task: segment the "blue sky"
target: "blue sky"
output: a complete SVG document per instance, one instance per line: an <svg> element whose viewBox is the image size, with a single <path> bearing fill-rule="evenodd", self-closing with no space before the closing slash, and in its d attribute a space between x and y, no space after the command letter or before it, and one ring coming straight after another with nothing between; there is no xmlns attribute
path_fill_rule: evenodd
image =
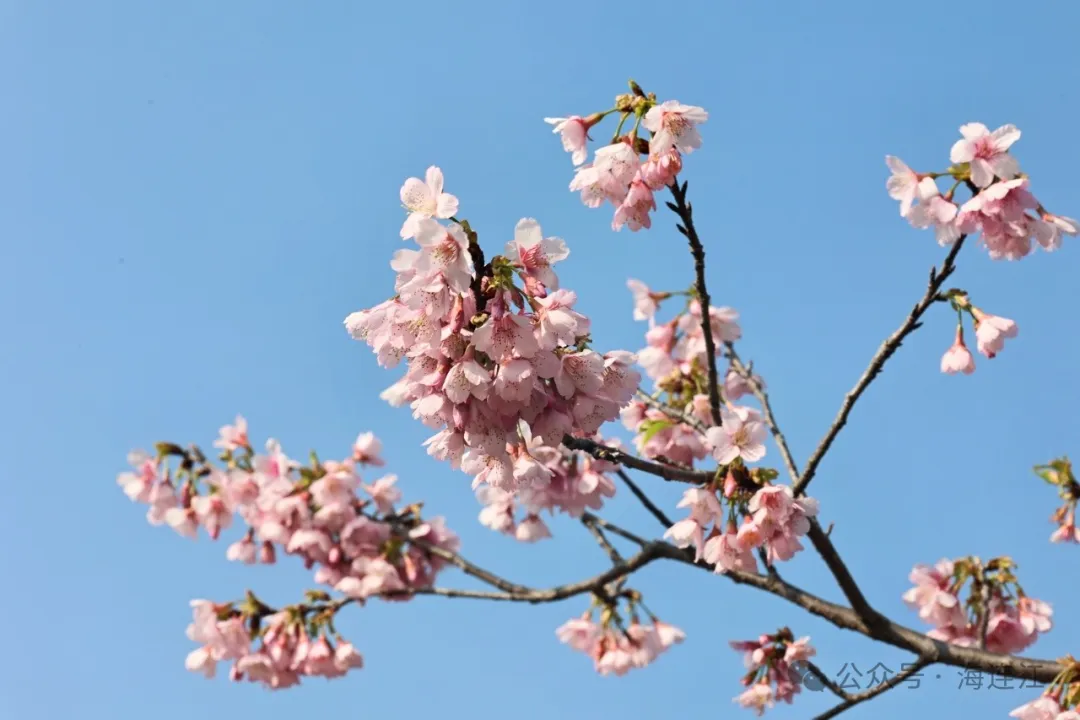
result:
<svg viewBox="0 0 1080 720"><path fill-rule="evenodd" d="M259 441L272 434L293 454L341 455L359 430L377 430L406 496L448 516L470 558L515 580L541 586L578 579L603 569L607 560L572 521L555 521L553 543L523 547L480 526L468 478L429 458L419 446L429 431L376 397L395 378L341 328L346 313L378 303L393 290L389 258L399 246L399 184L437 163L487 248L502 247L520 216L534 216L572 249L559 274L592 318L598 347L638 349L644 325L632 322L626 276L671 290L688 285L693 265L670 217L660 211L651 233L611 233L609 211L588 211L567 189L572 165L541 118L604 109L632 76L650 91L709 109L704 149L688 159L685 174L707 249L713 298L742 312L742 354L767 378L782 426L803 463L872 353L922 293L928 269L943 256L930 235L909 229L884 191L886 152L922 169L941 168L963 122L1016 123L1025 134L1014 149L1048 208L1080 215L1080 147L1075 144L1076 10L1064 4L957 4L684 2L668 10L652 3L466 3L102 2L0 2L0 83L9 109L0 115L0 319L7 339L0 351L0 474L7 490L0 508L0 603L9 651L0 655L0 716L174 720L206 713L274 719L321 713L373 716L395 712L462 717L669 717L688 712L730 714L742 664L726 642L789 626L812 637L826 672L907 662L904 654L830 627L779 601L684 567L650 566L635 581L654 611L688 631L688 641L647 670L619 679L597 677L586 659L556 643L553 630L587 601L528 607L429 598L354 612L339 626L363 650L369 667L349 678L274 694L184 673L189 597L232 598L251 586L276 603L291 602L310 581L294 563L253 570L226 563L224 546L149 527L114 484L128 449L162 439L209 444L219 426L243 411ZM937 308L860 404L812 487L838 548L875 604L901 622L920 626L900 601L911 565L947 556L1012 554L1028 593L1055 603L1057 627L1030 651L1041 658L1079 652L1080 625L1071 602L1077 548L1048 545L1055 495L1030 473L1031 466L1076 449L1076 248L996 264L973 246L964 251L955 280L982 307L1020 322L1020 337L970 377L942 377L937 361L952 339L953 315ZM888 719L949 710L1000 718L1037 691L958 689L958 670L945 667L844 717ZM787 578L830 599L841 598L819 559L808 551L786 568ZM602 514L648 535L658 531L630 498L621 496ZM834 701L808 692L774 717L809 717ZM679 489L641 481L673 513Z"/></svg>

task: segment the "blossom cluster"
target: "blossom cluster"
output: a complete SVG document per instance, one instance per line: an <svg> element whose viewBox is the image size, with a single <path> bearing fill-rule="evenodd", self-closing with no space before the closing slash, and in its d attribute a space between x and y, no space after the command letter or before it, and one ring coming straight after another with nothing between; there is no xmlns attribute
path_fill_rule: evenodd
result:
<svg viewBox="0 0 1080 720"><path fill-rule="evenodd" d="M424 181L411 177L401 189L401 198L409 213L401 231L402 238L415 240L420 248L397 250L390 266L396 271L395 296L372 308L353 313L344 320L348 333L372 346L380 365L389 369L405 361L406 374L381 395L393 406L410 405L415 418L438 432L425 442L429 454L474 477L473 489L481 489L485 523L529 542L550 535L537 514L544 509L579 514L586 507L595 508L615 490L610 480L597 476L612 468L593 463L582 470L560 446L564 435L594 437L603 423L615 419L632 396L640 380L632 354L618 351L602 354L590 348L590 319L575 310L577 294L561 287L553 266L570 255L563 239L545 236L536 219L521 219L503 253L485 264L476 234L466 221L457 221L458 200L444 192L442 171L432 166ZM527 514L519 526L511 511L520 505Z"/></svg>
<svg viewBox="0 0 1080 720"><path fill-rule="evenodd" d="M935 627L927 635L931 638L964 647L979 647L982 632L985 627L985 647L988 651L1009 654L1021 652L1034 644L1040 635L1052 629L1052 610L1049 604L1026 595L1013 574L1016 565L1008 558L995 558L984 565L975 558L962 558L957 560L942 559L933 566L916 565L909 577L914 586L903 595L904 602L918 613L920 618ZM965 603L959 596L971 580L969 597Z"/></svg>
<svg viewBox="0 0 1080 720"><path fill-rule="evenodd" d="M1080 486L1073 473L1071 463L1066 456L1055 460L1047 465L1041 465L1034 468L1036 474L1046 482L1056 487L1062 503L1050 518L1058 526L1050 536L1050 541L1056 543L1080 543L1080 532L1076 520L1077 506L1080 501Z"/></svg>
<svg viewBox="0 0 1080 720"><path fill-rule="evenodd" d="M950 291L947 296L954 310L958 313L958 321L954 343L941 358L941 371L947 374L963 373L970 374L975 370L974 357L964 342L964 314L971 316L974 327L978 351L989 359L993 359L1004 347L1006 339L1017 338L1019 328L1014 320L987 313L971 303L967 293L958 291Z"/></svg>
<svg viewBox="0 0 1080 720"><path fill-rule="evenodd" d="M1071 218L1050 213L1031 192L1029 176L1021 172L1017 159L1009 151L1022 134L1014 125L1004 125L991 132L983 123L969 123L960 127L961 139L955 142L950 151L951 165L943 172L916 172L895 156L885 157L892 176L886 181L889 195L900 202L900 214L918 229L933 228L939 245L946 246L955 243L960 237L980 233L981 242L992 259L1018 260L1030 254L1034 243L1049 252L1061 247L1063 235L1075 236L1080 230L1080 223ZM960 205L955 199L955 192L963 184L973 195ZM938 178L950 178L951 186L943 195L937 183Z"/></svg>
<svg viewBox="0 0 1080 720"><path fill-rule="evenodd" d="M648 320L649 328L645 335L647 346L637 353L637 362L658 387L651 403L641 399L633 402L620 413L624 427L635 432L634 445L641 456L690 467L710 454L720 463L728 463L738 456L751 463L764 457L766 432L758 413L752 409L729 406L722 412L722 428L713 428L708 388L707 359L700 302L691 293L655 292L640 280L630 279L627 284L633 295L635 320ZM709 307L710 328L716 342L733 342L742 336L737 312L730 307ZM750 392L748 382L731 367L726 374L721 393L728 404ZM655 317L661 302L677 294L689 296L685 309L667 322L657 325ZM684 416L675 417L663 408L673 408Z"/></svg>
<svg viewBox="0 0 1080 720"><path fill-rule="evenodd" d="M701 147L703 141L697 126L707 121L708 113L701 107L686 105L674 100L658 103L654 94L646 94L631 80L631 92L617 97L613 108L583 117L578 115L544 119L560 137L564 149L571 154L577 172L569 186L571 191L580 192L582 201L587 207L596 208L609 201L615 208L612 227L615 231L627 226L633 231L651 227L650 212L656 209L655 192L673 184L683 165L683 156ZM610 114L618 114L620 119L610 143L595 150L592 162L587 163L589 131ZM630 132L622 133L624 125L632 116L634 123ZM642 127L652 136L647 140L637 135Z"/></svg>
<svg viewBox="0 0 1080 720"><path fill-rule="evenodd" d="M298 556L308 569L314 568L314 580L360 602L373 596L406 601L412 591L430 587L447 564L440 551L456 552L460 545L458 536L446 527L443 518L421 519L418 504L396 512L395 505L402 497L394 475L386 475L368 484L358 475L357 466L382 466L380 441L371 433L360 433L349 456L339 461L321 461L313 454L307 467L288 457L276 440L267 441L265 454L256 454L249 440L246 420L238 416L234 424L222 427L217 442L223 467L210 462L196 445L186 449L171 443L158 443L156 455L136 450L128 458L134 470L119 474L118 483L132 501L148 504L147 520L154 525L166 524L183 536L197 538L201 528L216 541L238 516L247 529L226 551L228 559L246 564L273 564L280 553ZM211 675L218 660L236 660L233 678L247 677L275 688L293 685L301 675L337 676L360 662L348 643L334 650L328 638L309 631L290 614L264 618L252 608L245 614L197 600L195 623L188 636L203 646L188 658L188 668ZM262 637L263 651L250 653L250 637ZM241 633L245 621L259 616L261 624Z"/></svg>
<svg viewBox="0 0 1080 720"><path fill-rule="evenodd" d="M748 671L741 681L747 689L733 700L743 707L755 710L759 717L779 701L791 704L795 695L800 692L802 681L806 673L805 663L817 653L809 643L809 636L796 640L789 629L784 628L773 634L763 634L757 640L745 641L733 641L729 644L734 650L744 653L744 664Z"/></svg>
<svg viewBox="0 0 1080 720"><path fill-rule="evenodd" d="M631 622L625 625L617 612L615 605L596 599L592 608L581 616L567 621L555 631L559 640L573 649L586 654L593 660L595 670L602 675L622 676L631 670L646 667L674 645L681 643L685 638L685 633L678 628L662 621L650 614L651 624L644 624L639 621L635 605L639 597L634 591L626 591L624 595L630 604ZM600 622L594 621L593 616L597 607L602 607Z"/></svg>
<svg viewBox="0 0 1080 720"><path fill-rule="evenodd" d="M717 573L731 570L757 572L758 566L753 551L762 548L769 565L790 559L803 548L799 539L809 531L811 517L817 516L818 501L808 497L795 498L790 486L772 484L768 482L776 474L771 471L748 471L744 468L729 468L721 492L728 505L727 516L713 484L686 490L678 506L689 510L689 516L675 523L664 535L680 548L695 547L695 561L703 559L714 566Z"/></svg>
<svg viewBox="0 0 1080 720"><path fill-rule="evenodd" d="M303 676L331 678L341 677L350 670L362 668L363 658L350 642L344 640L330 629L330 619L338 606L303 604L272 613L251 595L240 610L235 603L216 604L205 600L192 600L193 621L187 630L187 637L201 646L189 654L185 664L188 670L214 678L218 662L234 661L229 673L231 680L257 682L270 689L285 689L299 684ZM252 647L254 640L259 640L257 648Z"/></svg>
<svg viewBox="0 0 1080 720"><path fill-rule="evenodd" d="M1066 656L1061 661L1064 666L1062 670L1038 698L1023 705L1010 712L1010 716L1019 720L1080 720L1080 663L1070 656Z"/></svg>

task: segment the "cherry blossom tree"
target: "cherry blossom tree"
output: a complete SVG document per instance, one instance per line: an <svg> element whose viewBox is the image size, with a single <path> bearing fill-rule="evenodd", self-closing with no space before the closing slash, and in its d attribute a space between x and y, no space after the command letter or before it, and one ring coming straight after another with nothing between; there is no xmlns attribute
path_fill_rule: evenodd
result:
<svg viewBox="0 0 1080 720"><path fill-rule="evenodd" d="M904 672L855 695L831 682L814 663L814 646L787 627L730 645L745 656L746 675L731 680L736 703L761 714L779 702L792 703L811 675L839 698L825 719L890 690L927 666L942 664L1046 683L1045 693L1011 713L1021 719L1080 720L1080 662L1020 657L1053 627L1051 605L1026 593L1011 558L958 557L914 566L904 601L928 628L912 629L873 608L819 521L824 509L806 493L858 401L929 312L949 310L957 315L956 336L939 361L942 373L974 373L976 353L990 360L1018 338L1017 323L982 309L965 290L948 286L965 245L996 260L1020 260L1038 249L1051 252L1079 230L1077 221L1050 212L1038 200L1012 149L1022 134L1013 126L963 125L943 170L919 172L889 155L887 191L913 228L930 229L947 254L931 271L914 305L873 356L801 470L782 433L763 379L736 349L743 332L735 309L714 305L707 286L706 256L682 172L688 156L702 147L707 110L644 92L635 82L608 109L590 114L546 119L575 166L569 186L589 208L611 205L613 231L649 229L662 201L687 241L695 273L685 289L654 290L639 278L626 280L635 319L648 324L638 351L595 349L590 324L573 289L561 287L556 265L572 261L570 243L545 234L538 219L522 218L506 243L484 243L436 166L401 186L403 247L389 260L395 274L392 298L344 318L345 330L372 349L381 368L404 370L380 396L432 430L425 451L471 478L483 525L526 544L553 539L545 518L561 513L579 521L609 557L610 568L595 576L544 589L517 584L466 559L458 536L419 502L405 503L395 475L382 474L382 443L368 431L334 459L295 460L277 440L254 441L242 416L220 430L213 457L198 447L159 442L152 453L134 451L118 481L130 499L148 506L147 520L190 538L204 532L215 540L237 523L242 529L225 553L229 561L269 565L293 555L312 571L315 586L290 605L273 606L250 590L230 601L193 600L187 669L212 677L223 662L231 678L282 690L313 676L335 678L364 666L360 651L334 628L337 613L375 601L404 602L422 594L521 603L585 603L553 634L570 648L588 656L598 674L621 676L647 666L685 639L681 629L661 619L630 584L635 571L653 562L682 563L787 601L832 624L912 654ZM1080 488L1067 457L1034 468L1060 495L1051 542L1080 543L1076 514ZM848 603L831 603L784 580L778 567L804 551L806 541L821 556ZM601 511L622 487L659 523L662 540L605 521ZM648 495L648 482L682 484L686 490L675 508L660 508ZM490 586L490 590L453 589L436 583L447 568L455 568ZM618 421L633 433L632 449L602 433L605 424ZM608 143L593 140L609 118L615 125ZM619 537L638 550L625 557L610 538ZM766 443L770 435L780 459L769 465Z"/></svg>

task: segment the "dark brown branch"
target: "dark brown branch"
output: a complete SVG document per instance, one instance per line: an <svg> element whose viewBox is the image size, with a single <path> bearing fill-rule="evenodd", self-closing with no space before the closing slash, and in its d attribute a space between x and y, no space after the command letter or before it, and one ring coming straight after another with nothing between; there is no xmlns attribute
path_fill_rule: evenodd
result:
<svg viewBox="0 0 1080 720"><path fill-rule="evenodd" d="M696 280L695 286L702 313L702 329L706 349L708 381L708 391L712 420L717 427L721 425L719 384L716 363L716 347L711 325L711 300L706 286L705 269L705 251L693 223L692 206L686 202L687 182L680 185L675 181L668 187L675 199L674 203L667 202L667 206L678 215L681 222L676 228L687 238L694 260Z"/></svg>
<svg viewBox="0 0 1080 720"><path fill-rule="evenodd" d="M828 720L859 704L875 697L897 686L933 663L929 660L921 658L914 663L894 676L873 687L859 693L851 694L843 693L844 701L825 712L815 717L814 720Z"/></svg>
<svg viewBox="0 0 1080 720"><path fill-rule="evenodd" d="M848 700L850 695L829 678L825 673L812 662L807 661L805 665L812 675L822 683L824 687L838 697L844 700Z"/></svg>
<svg viewBox="0 0 1080 720"><path fill-rule="evenodd" d="M877 627L888 620L879 613L870 605L856 582L829 538L822 529L816 518L809 518L810 528L807 535L814 547L825 562L851 606L853 610L868 627Z"/></svg>
<svg viewBox="0 0 1080 720"><path fill-rule="evenodd" d="M670 528L674 523L663 512L640 488L628 475L625 471L620 469L615 472L623 481L627 485L631 492L653 516L663 525L665 529Z"/></svg>
<svg viewBox="0 0 1080 720"><path fill-rule="evenodd" d="M583 451L598 459L608 461L663 478L667 480L695 484L701 484L712 481L714 477L714 472L700 471L661 464L656 462L641 459L615 448L606 446L589 439L565 435L562 444L569 449Z"/></svg>
<svg viewBox="0 0 1080 720"><path fill-rule="evenodd" d="M1063 668L1058 661L1022 658L953 645L929 638L924 633L905 627L887 619L876 626L868 626L853 609L830 602L809 593L789 583L764 575L735 571L726 571L721 574L738 584L751 586L782 598L839 628L855 631L872 639L912 652L925 660L927 664L938 663L1019 679L1050 683ZM662 549L666 557L712 572L712 567L703 561L695 563L693 551L680 549L664 543Z"/></svg>
<svg viewBox="0 0 1080 720"><path fill-rule="evenodd" d="M947 255L940 271L935 268L931 269L927 290L897 330L885 340L873 357L869 365L855 385L846 395L838 413L829 429L809 460L799 480L793 485L793 492L797 495L802 494L813 478L820 463L826 455L835 439L846 423L849 415L856 402L882 370L886 362L897 350L904 339L921 325L920 320L926 311L937 301L939 292L945 281L956 269L954 262L966 239L966 235L962 235L954 244Z"/></svg>

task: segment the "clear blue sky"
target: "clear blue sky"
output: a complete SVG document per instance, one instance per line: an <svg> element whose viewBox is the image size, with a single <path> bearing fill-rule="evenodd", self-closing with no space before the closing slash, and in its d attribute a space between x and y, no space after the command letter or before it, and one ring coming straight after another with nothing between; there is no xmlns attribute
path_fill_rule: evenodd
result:
<svg viewBox="0 0 1080 720"><path fill-rule="evenodd" d="M523 215L567 240L572 254L559 273L594 322L598 347L636 349L643 344L624 282L631 275L662 289L688 285L692 261L664 211L651 232L613 234L608 211L586 210L566 188L572 165L541 118L604 109L632 75L652 92L708 108L704 150L689 158L685 174L709 253L712 294L743 313L744 353L768 379L780 420L803 462L872 353L923 291L928 268L943 256L930 235L909 229L884 191L886 152L922 169L943 166L962 122L1016 123L1024 136L1014 148L1049 208L1080 216L1076 9L1066 4L833 3L546 3L0 2L0 138L0 324L0 476L6 489L0 505L0 608L7 651L0 654L0 717L180 720L207 714L277 720L317 714L545 718L666 718L692 712L734 717L741 660L726 644L786 625L813 638L825 671L905 663L905 655L834 629L784 603L685 567L650 566L636 581L651 607L689 633L688 640L649 669L620 679L598 677L585 659L555 642L554 627L584 609L585 599L537 608L429 598L353 612L341 626L363 651L369 667L349 678L274 694L184 673L189 597L234 598L250 585L280 604L293 601L310 581L294 563L251 570L225 562L224 546L149 527L114 483L129 448L164 439L210 443L217 427L243 411L260 441L271 433L293 454L342 454L359 430L376 429L407 496L447 515L472 559L519 581L545 586L597 573L607 561L578 526L561 519L551 543L525 548L480 526L468 478L429 458L419 446L429 431L376 397L395 378L341 328L346 313L381 301L393 290L389 258L400 245L398 187L437 163L488 248L501 248ZM836 543L873 602L900 621L919 626L900 600L911 565L945 556L1013 554L1029 593L1055 603L1057 628L1031 650L1040 658L1080 652L1074 597L1077 548L1048 545L1055 495L1031 474L1029 466L1080 448L1075 430L1078 285L1075 240L1057 254L995 264L973 247L964 250L955 282L988 310L1017 319L1021 336L971 377L942 377L937 361L952 339L953 318L942 306L908 342L861 404L812 487ZM957 710L973 717L1002 717L1036 691L957 689L957 670L944 667L918 690L899 690L844 717L887 719ZM819 559L809 551L786 568L788 578L829 598L841 598ZM658 529L624 496L603 514L647 533ZM774 717L806 718L834 701L809 692ZM678 491L645 479L657 499L673 508Z"/></svg>

